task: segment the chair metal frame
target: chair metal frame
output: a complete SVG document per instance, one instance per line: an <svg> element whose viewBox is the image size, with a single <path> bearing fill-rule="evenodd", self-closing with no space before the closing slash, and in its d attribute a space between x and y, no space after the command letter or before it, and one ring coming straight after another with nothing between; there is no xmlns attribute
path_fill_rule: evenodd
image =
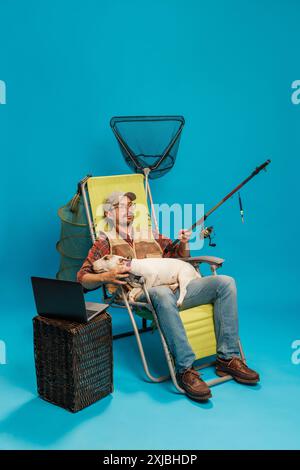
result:
<svg viewBox="0 0 300 470"><path fill-rule="evenodd" d="M114 340L130 336L135 335L144 370L146 375L150 381L158 383L171 379L176 389L181 393L186 393L179 385L176 378L176 371L173 357L168 347L164 336L161 330L156 312L151 301L148 290L143 282L141 286L144 292L147 302L132 302L128 300L122 285L111 295L108 294L104 282L102 285L104 299L111 307L126 308L134 330L112 336ZM155 376L150 372L140 334L152 331L152 327L147 327L147 320L143 318L142 328L138 328L133 311L134 307L145 307L151 312L156 327L159 333L170 374L161 376ZM222 266L224 260L220 258L209 256L199 256L195 257L180 258L181 260L189 262L197 269L201 263L209 263L213 275L217 275L216 270ZM91 213L88 195L87 183L88 177L81 182L81 189L89 227L93 244L96 240L96 232ZM156 220L150 186L148 180L149 170L145 168L145 190L148 197L149 197L152 215L157 230L158 232L158 225ZM205 381L209 387L232 380L232 376L228 375ZM215 360L193 367L198 370L215 365ZM242 360L245 362L245 356L240 340L239 347ZM122 302L116 299L120 292L124 302Z"/></svg>

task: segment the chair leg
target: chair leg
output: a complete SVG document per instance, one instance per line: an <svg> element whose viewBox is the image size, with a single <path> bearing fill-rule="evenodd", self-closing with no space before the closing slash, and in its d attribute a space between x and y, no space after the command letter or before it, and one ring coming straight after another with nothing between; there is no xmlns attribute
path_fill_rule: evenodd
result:
<svg viewBox="0 0 300 470"><path fill-rule="evenodd" d="M176 378L175 366L174 363L173 358L170 352L163 334L162 333L155 310L152 304L148 291L143 283L143 290L149 305L150 305L153 317L155 321L161 340L166 358L170 373L171 378L174 385L177 390L182 393L186 393L185 392L179 385Z"/></svg>
<svg viewBox="0 0 300 470"><path fill-rule="evenodd" d="M242 361L245 363L246 363L246 360L243 348L242 349L242 345L240 339L239 339L238 343L241 356Z"/></svg>
<svg viewBox="0 0 300 470"><path fill-rule="evenodd" d="M135 335L135 331L131 330L126 332L115 334L112 336L113 340L122 339L122 338L131 336ZM139 328L138 330L140 334L152 331L152 327L151 326L147 326L147 319L143 318L142 319L142 328ZM110 301L110 305L111 307L126 308L126 306L113 305L113 299L108 299L104 297L104 301Z"/></svg>
<svg viewBox="0 0 300 470"><path fill-rule="evenodd" d="M211 387L227 381L232 380L232 376L228 375L225 376L220 378L217 378L206 381L204 382L210 387ZM195 366L193 367L197 370L204 369L208 367L213 366L215 365L216 361L210 361L212 362L202 364L199 366Z"/></svg>
<svg viewBox="0 0 300 470"><path fill-rule="evenodd" d="M232 380L233 380L232 376L228 375L225 375L227 376L216 378L217 379L213 379L206 381L205 381L208 386L211 387L219 384L225 382Z"/></svg>
<svg viewBox="0 0 300 470"><path fill-rule="evenodd" d="M138 347L140 354L144 370L147 376L151 381L156 382L161 382L165 381L169 379L169 375L165 376L156 377L151 374L149 370L148 364L146 359L143 347L140 336L132 310L125 293L123 287L122 290L122 294L124 302L127 308L128 313L131 320Z"/></svg>

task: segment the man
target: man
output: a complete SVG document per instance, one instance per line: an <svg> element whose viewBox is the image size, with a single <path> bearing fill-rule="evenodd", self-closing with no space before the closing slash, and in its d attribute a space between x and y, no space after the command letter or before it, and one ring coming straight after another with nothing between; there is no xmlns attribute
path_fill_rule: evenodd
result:
<svg viewBox="0 0 300 470"><path fill-rule="evenodd" d="M183 229L179 233L180 242L174 251L166 254L164 250L172 243L170 239L160 234L156 234L156 238L136 237L132 225L134 218L135 203L136 195L130 192L126 193L115 191L106 200L104 206L104 215L111 228L108 233L100 232L99 237L90 250L77 276L78 281L87 289L92 289L99 286L104 282L113 285L125 285L129 267L122 266L105 273L95 274L92 269L93 262L108 254L117 254L125 257L140 258L159 256L190 257L189 240L191 233ZM246 384L256 384L259 380L259 375L244 364L240 357L238 341L237 295L235 281L231 276L219 275L195 279L188 284L187 291L181 309L185 309L204 304L212 303L214 307L214 320L217 345L216 371L218 375L232 375L236 381ZM181 320L176 302L179 296L179 288L174 293L167 285L149 288L149 294L157 315L160 326L175 361L177 379L179 384L190 398L200 401L205 401L211 397L211 391L193 367L196 357L188 341L184 327ZM144 293L137 300L145 301Z"/></svg>

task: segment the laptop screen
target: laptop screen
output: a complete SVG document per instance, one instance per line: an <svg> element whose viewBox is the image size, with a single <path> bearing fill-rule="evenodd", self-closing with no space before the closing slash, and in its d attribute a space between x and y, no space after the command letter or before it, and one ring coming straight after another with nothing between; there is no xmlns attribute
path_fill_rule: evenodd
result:
<svg viewBox="0 0 300 470"><path fill-rule="evenodd" d="M37 311L40 316L54 316L69 319L70 318L81 320L86 318L86 311L82 285L77 282L52 279L37 277L32 277L31 279Z"/></svg>

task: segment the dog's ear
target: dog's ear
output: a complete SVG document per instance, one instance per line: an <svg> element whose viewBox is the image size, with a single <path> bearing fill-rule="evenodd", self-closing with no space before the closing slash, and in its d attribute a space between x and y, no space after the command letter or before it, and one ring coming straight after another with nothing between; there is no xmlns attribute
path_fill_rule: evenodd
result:
<svg viewBox="0 0 300 470"><path fill-rule="evenodd" d="M101 259L105 261L108 261L111 257L111 255L104 255Z"/></svg>
<svg viewBox="0 0 300 470"><path fill-rule="evenodd" d="M101 269L94 270L97 274L104 273L108 271L104 269L102 267Z"/></svg>
<svg viewBox="0 0 300 470"><path fill-rule="evenodd" d="M98 273L102 273L108 271L101 266L101 261L102 261L104 257L103 257L97 260L93 263L92 264L92 265L94 272ZM97 265L100 265L98 268Z"/></svg>

